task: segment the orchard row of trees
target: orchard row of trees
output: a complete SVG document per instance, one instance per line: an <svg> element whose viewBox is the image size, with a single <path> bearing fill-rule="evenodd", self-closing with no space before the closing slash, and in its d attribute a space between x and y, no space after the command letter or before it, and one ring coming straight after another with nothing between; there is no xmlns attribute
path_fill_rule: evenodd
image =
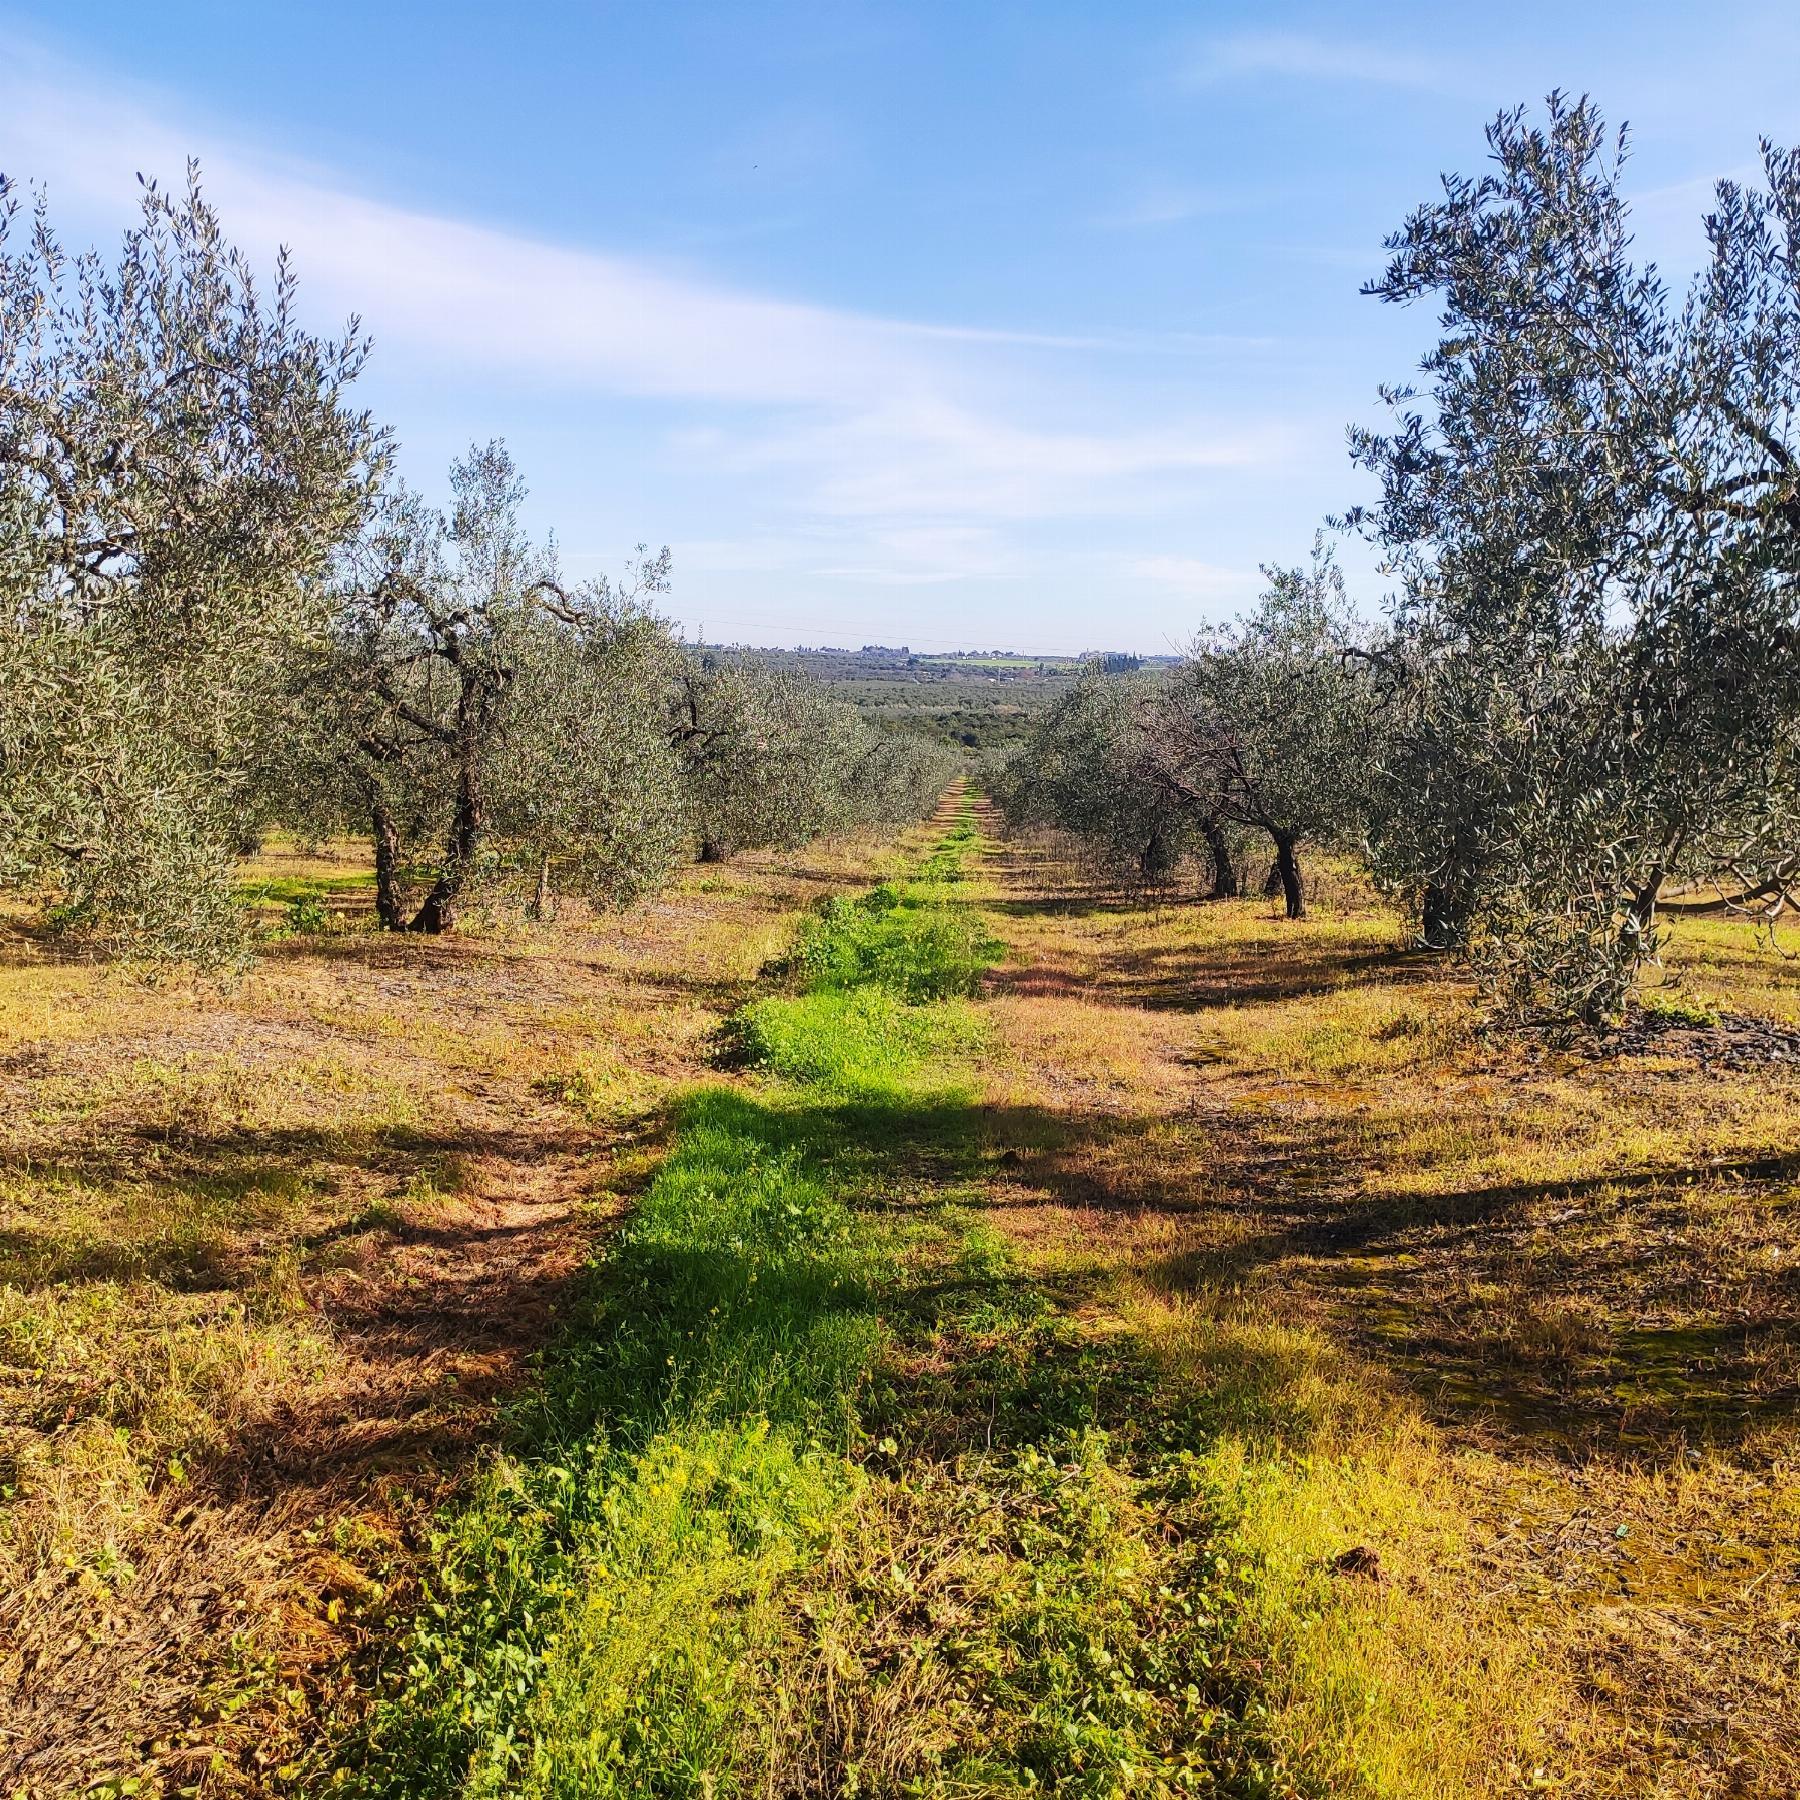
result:
<svg viewBox="0 0 1800 1800"><path fill-rule="evenodd" d="M552 542L534 542L520 521L525 489L502 444L476 448L452 468L447 512L391 477L391 437L349 399L369 351L355 324L335 340L302 329L285 255L267 291L223 234L192 169L180 195L149 185L117 266L63 252L45 214L0 180L0 884L39 894L56 921L130 953L217 965L241 953L244 913L235 896L242 851L270 824L320 836L352 828L369 834L382 925L435 933L451 929L473 885L510 887L540 915L562 890L608 905L650 893L682 858L802 840L861 821L917 816L942 791L945 753L916 738L879 734L804 679L685 648L655 609L669 582L669 557L639 555L621 580L567 581Z"/></svg>
<svg viewBox="0 0 1800 1800"><path fill-rule="evenodd" d="M1050 715L1005 782L1014 812L1074 829L1117 867L1152 879L1186 851L1206 856L1216 892L1234 892L1244 832L1266 839L1292 915L1304 909L1299 845L1355 847L1414 919L1421 942L1468 956L1497 1000L1517 1015L1598 1020L1615 1012L1656 943L1671 891L1704 889L1763 912L1789 905L1800 856L1800 157L1764 144L1762 184L1721 183L1705 223L1708 258L1682 295L1635 255L1621 182L1626 147L1589 104L1552 95L1541 126L1513 111L1489 127L1490 172L1451 179L1389 239L1389 268L1367 291L1391 304L1434 303L1440 332L1415 384L1384 391L1392 428L1351 432L1352 457L1377 479L1378 499L1334 522L1374 543L1395 589L1381 623L1360 622L1323 547L1310 569L1276 570L1254 615L1200 643L1170 679L1092 677Z"/></svg>
<svg viewBox="0 0 1800 1800"><path fill-rule="evenodd" d="M1255 844L1266 848L1267 887L1284 897L1289 918L1305 914L1302 846L1351 844L1360 832L1373 697L1362 663L1343 653L1359 636L1339 568L1322 539L1308 568L1268 570L1269 587L1255 614L1200 640L1174 672L1113 672L1096 665L1053 705L996 783L1014 821L1054 825L1082 839L1104 871L1131 887L1162 884L1188 859L1205 863L1212 898L1237 896Z"/></svg>

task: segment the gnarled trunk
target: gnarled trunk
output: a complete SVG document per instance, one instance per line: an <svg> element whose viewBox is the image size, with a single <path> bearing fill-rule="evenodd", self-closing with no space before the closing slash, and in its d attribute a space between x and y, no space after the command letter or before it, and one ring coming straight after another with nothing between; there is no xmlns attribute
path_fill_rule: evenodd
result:
<svg viewBox="0 0 1800 1800"><path fill-rule="evenodd" d="M551 886L551 859L547 852L540 856L535 893L531 908L531 916L538 921L549 921L554 915L554 904Z"/></svg>
<svg viewBox="0 0 1800 1800"><path fill-rule="evenodd" d="M445 856L437 879L408 927L411 932L439 934L454 930L459 897L479 848L485 818L474 755L464 756L459 772L456 810Z"/></svg>
<svg viewBox="0 0 1800 1800"><path fill-rule="evenodd" d="M1216 821L1207 821L1202 828L1212 870L1212 882L1209 897L1213 899L1236 898L1240 892L1239 875L1231 855L1229 842L1221 825Z"/></svg>
<svg viewBox="0 0 1800 1800"><path fill-rule="evenodd" d="M1291 921L1305 917L1305 904L1304 891L1293 837L1282 836L1276 838L1276 851L1273 871L1285 901L1286 915Z"/></svg>
<svg viewBox="0 0 1800 1800"><path fill-rule="evenodd" d="M1439 882L1428 882L1424 888L1421 904L1421 939L1426 948L1441 950L1453 949L1461 940L1460 908L1455 905L1447 888Z"/></svg>
<svg viewBox="0 0 1800 1800"><path fill-rule="evenodd" d="M405 928L399 870L399 832L391 811L381 799L371 801L371 827L376 885L375 903L378 920L384 929L398 931Z"/></svg>
<svg viewBox="0 0 1800 1800"><path fill-rule="evenodd" d="M1140 851L1138 858L1138 870L1140 879L1147 884L1161 883L1169 874L1169 861L1166 838L1162 828L1154 829Z"/></svg>

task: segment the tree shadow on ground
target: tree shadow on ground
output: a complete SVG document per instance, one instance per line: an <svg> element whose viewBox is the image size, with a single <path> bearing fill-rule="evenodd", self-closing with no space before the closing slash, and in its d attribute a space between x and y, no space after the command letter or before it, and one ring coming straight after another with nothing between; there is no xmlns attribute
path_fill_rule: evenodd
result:
<svg viewBox="0 0 1800 1800"><path fill-rule="evenodd" d="M1141 914L1148 902L1145 896L1134 897L1118 893L1076 891L1066 894L1017 899L984 900L982 910L1002 918L1025 919L1041 918L1076 919Z"/></svg>
<svg viewBox="0 0 1800 1800"><path fill-rule="evenodd" d="M274 1317L295 1306L333 1339L331 1375L276 1397L261 1416L237 1420L215 1449L188 1457L192 1485L236 1501L338 1487L348 1476L425 1460L444 1476L479 1446L496 1401L525 1381L569 1296L594 1229L568 1197L593 1185L592 1160L600 1149L653 1151L665 1123L654 1117L603 1137L568 1118L482 1127L450 1120L438 1125L147 1130L59 1148L51 1158L10 1150L0 1157L0 1175L30 1176L47 1197L63 1182L119 1215L114 1230L68 1229L52 1204L0 1235L0 1276L20 1295L122 1284L149 1306L158 1292L224 1309ZM456 1171L447 1192L415 1184L431 1171ZM57 1424L66 1396L47 1390L45 1430ZM621 1197L634 1185L611 1169L607 1183ZM482 1176L471 1193L462 1177L473 1168Z"/></svg>
<svg viewBox="0 0 1800 1800"><path fill-rule="evenodd" d="M1183 1152L1142 1153L1162 1119L937 1099L904 1107L839 1103L815 1115L848 1169L869 1168L863 1207L905 1214L947 1183L972 1217L1018 1218L1028 1237L1050 1230L1063 1249L1035 1290L1059 1312L1076 1312L1121 1274L1236 1319L1247 1305L1275 1319L1318 1323L1401 1383L1437 1418L1556 1457L1630 1459L1704 1445L1743 1451L1774 1427L1800 1425L1800 1393L1790 1375L1800 1356L1800 1282L1790 1268L1756 1284L1725 1285L1694 1245L1696 1183L1756 1206L1800 1180L1800 1153L1774 1144L1724 1159L1674 1161L1596 1177L1402 1192L1389 1187L1354 1121L1316 1122L1273 1139L1256 1122L1221 1109ZM939 1407L995 1430L980 1404L949 1405L960 1381L992 1395L992 1369L1016 1362L1019 1342L1054 1361L1063 1357L1035 1318L1011 1323L1015 1344L975 1332L957 1353L940 1346L921 1379ZM892 1303L913 1331L994 1301L996 1277L952 1269L935 1271ZM1193 1418L1218 1413L1214 1401L1195 1393Z"/></svg>
<svg viewBox="0 0 1800 1800"><path fill-rule="evenodd" d="M1194 1130L1173 1133L1155 1116L993 1114L994 1142L1011 1147L990 1202L1042 1236L1046 1206L1067 1211L1070 1242L1093 1241L1097 1258L1229 1323L1249 1308L1268 1320L1317 1325L1402 1383L1437 1418L1555 1456L1629 1459L1707 1443L1751 1453L1771 1428L1800 1425L1800 1241L1776 1200L1800 1178L1800 1155L1776 1142L1722 1160L1702 1153L1582 1180L1480 1185L1448 1177L1435 1193L1399 1186L1354 1107L1307 1107L1305 1115L1233 1108L1230 1086L1198 1091ZM1089 1002L1191 1014L1375 988L1401 991L1452 977L1443 958L1301 924L1195 943L1142 946L1113 931L1087 941L1078 920L1126 906L1080 880L1053 892L1054 850L1027 847L1004 858L1015 882L1041 889L995 907L1015 918L1077 921L1049 934L1031 967L995 971L997 991L1075 995ZM1721 1193L1787 1240L1785 1259L1736 1267L1709 1229Z"/></svg>
<svg viewBox="0 0 1800 1800"><path fill-rule="evenodd" d="M1108 999L1157 1011L1196 1012L1317 997L1375 981L1387 986L1406 986L1444 978L1444 962L1430 954L1399 948L1352 951L1303 941L1288 950L1247 955L1228 951L1213 958L1197 956L1190 947L1110 954L1095 983Z"/></svg>
<svg viewBox="0 0 1800 1800"><path fill-rule="evenodd" d="M1093 1121L1078 1147L1025 1158L1020 1175L1068 1207L1117 1214L1186 1213L1195 1240L1127 1263L1153 1287L1234 1312L1249 1302L1278 1317L1321 1322L1402 1381L1434 1415L1562 1456L1631 1458L1702 1444L1741 1449L1772 1425L1800 1425L1800 1392L1790 1374L1800 1355L1800 1283L1789 1273L1734 1289L1694 1251L1696 1182L1732 1190L1748 1206L1787 1189L1800 1173L1800 1154L1774 1149L1588 1179L1452 1189L1430 1194L1385 1190L1354 1134L1323 1126L1275 1151L1224 1116L1206 1169L1132 1167L1132 1152L1155 1120Z"/></svg>
<svg viewBox="0 0 1800 1800"><path fill-rule="evenodd" d="M1272 1143L1247 1120L1213 1118L1190 1156L1141 1154L1159 1119L936 1098L904 1105L838 1101L800 1115L859 1191L862 1209L902 1215L949 1200L970 1217L1031 1216L1025 1230L1042 1235L1046 1208L1066 1214L1067 1254L1034 1282L1026 1316L1006 1312L1017 1275L951 1267L926 1271L888 1302L895 1323L933 1342L903 1407L939 1419L927 1434L942 1452L973 1431L985 1442L1030 1433L1029 1412L1069 1386L1120 1401L1084 1403L1083 1420L1122 1429L1145 1398L1133 1353L1060 1342L1059 1326L1122 1274L1235 1318L1247 1304L1296 1322L1314 1319L1407 1387L1434 1416L1556 1456L1635 1459L1682 1445L1741 1448L1771 1426L1800 1423L1800 1392L1769 1376L1800 1355L1800 1297L1791 1278L1725 1296L1684 1259L1695 1177L1755 1197L1800 1179L1800 1154L1774 1146L1704 1165L1675 1162L1587 1180L1490 1185L1423 1194L1383 1189L1366 1147L1344 1126L1319 1126ZM1196 1391L1183 1416L1192 1421L1244 1413L1246 1405ZM1680 1320L1645 1324L1644 1310L1679 1303ZM1580 1309L1585 1331L1560 1332L1558 1308ZM1279 1372L1272 1363L1251 1383L1267 1399ZM1693 1316L1692 1295L1711 1291L1712 1316ZM1638 1249L1653 1228L1662 1254L1648 1263ZM1565 1222L1576 1207L1587 1215L1588 1231L1570 1234ZM1184 1241L1167 1248L1170 1219Z"/></svg>

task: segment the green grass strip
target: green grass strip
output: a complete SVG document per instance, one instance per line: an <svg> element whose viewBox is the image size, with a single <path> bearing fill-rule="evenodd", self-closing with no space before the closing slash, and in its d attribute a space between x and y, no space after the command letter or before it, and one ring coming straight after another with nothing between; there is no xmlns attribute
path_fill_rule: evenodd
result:
<svg viewBox="0 0 1800 1800"><path fill-rule="evenodd" d="M779 1590L830 1543L866 1479L857 1461L858 1400L881 1350L879 1238L846 1198L922 1115L966 1108L950 1067L979 1031L967 1002L930 998L974 986L982 942L935 897L973 838L962 830L933 852L930 878L809 920L790 968L802 991L758 1003L737 1027L738 1051L770 1072L760 1092L719 1086L692 1093L676 1110L672 1153L589 1277L580 1314L549 1356L543 1388L517 1416L514 1450L488 1467L433 1534L423 1606L379 1680L379 1696L330 1779L335 1791L371 1796L709 1793L781 1720L744 1716L745 1684L786 1628Z"/></svg>
<svg viewBox="0 0 1800 1800"><path fill-rule="evenodd" d="M1255 1696L1234 1648L1250 1569L1225 1552L1242 1499L1196 1438L1204 1420L1171 1396L1131 1337L1093 1334L1017 1263L1007 1240L980 1217L994 1150L966 1069L984 1028L971 997L991 946L954 896L979 839L968 805L912 881L824 909L803 926L771 992L733 1021L729 1047L762 1078L693 1092L675 1112L671 1154L588 1278L580 1311L547 1358L543 1386L516 1415L514 1444L437 1524L422 1606L378 1675L374 1701L320 1786L361 1797L518 1796L577 1800L789 1794L1001 1795L1296 1795L1309 1789L1264 1749Z"/></svg>

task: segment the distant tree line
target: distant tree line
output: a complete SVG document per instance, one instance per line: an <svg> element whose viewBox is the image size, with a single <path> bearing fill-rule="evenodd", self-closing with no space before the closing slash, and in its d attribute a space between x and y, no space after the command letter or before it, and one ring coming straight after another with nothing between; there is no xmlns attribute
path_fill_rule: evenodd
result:
<svg viewBox="0 0 1800 1800"><path fill-rule="evenodd" d="M613 905L652 893L685 857L796 843L859 823L915 817L949 779L948 753L912 735L880 733L805 678L683 646L655 606L670 584L670 556L639 553L620 580L568 581L551 543L534 541L522 525L523 484L502 444L476 447L450 470L450 508L440 511L392 476L392 438L349 398L370 349L354 320L341 338L315 337L297 322L295 278L284 253L267 288L227 240L192 168L179 195L148 184L116 265L63 251L44 209L0 178L0 884L39 897L52 924L119 952L219 966L242 954L241 856L266 828L368 836L381 926L447 932L477 886L547 916L562 892Z"/></svg>
<svg viewBox="0 0 1800 1800"><path fill-rule="evenodd" d="M1517 1017L1596 1021L1615 1014L1656 945L1672 888L1703 889L1768 915L1792 902L1800 851L1800 154L1764 146L1762 184L1721 183L1706 221L1707 263L1682 295L1634 256L1621 178L1626 148L1589 103L1551 96L1543 124L1509 111L1489 127L1490 172L1451 179L1388 240L1389 268L1367 291L1391 303L1434 302L1440 331L1415 383L1384 390L1392 428L1351 432L1353 458L1377 478L1379 499L1336 522L1376 545L1396 588L1380 624L1359 623L1323 545L1308 569L1275 570L1253 615L1200 642L1172 675L1091 674L1047 716L1002 783L1014 814L1073 830L1115 869L1151 880L1191 853L1205 858L1216 893L1236 891L1244 833L1266 842L1289 916L1305 912L1304 847L1356 848L1413 921L1420 943L1466 956L1497 1003Z"/></svg>

